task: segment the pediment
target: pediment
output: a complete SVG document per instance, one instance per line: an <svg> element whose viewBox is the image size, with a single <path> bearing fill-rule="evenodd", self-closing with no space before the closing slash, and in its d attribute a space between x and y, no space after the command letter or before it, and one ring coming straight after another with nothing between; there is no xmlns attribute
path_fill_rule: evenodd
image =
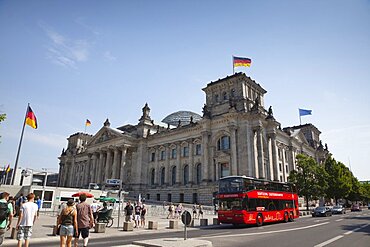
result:
<svg viewBox="0 0 370 247"><path fill-rule="evenodd" d="M95 134L88 145L89 146L98 144L112 140L117 138L121 138L123 137L123 133L122 133L118 130L117 130L104 126Z"/></svg>
<svg viewBox="0 0 370 247"><path fill-rule="evenodd" d="M296 132L292 134L292 137L298 141L298 142L302 143L309 144L304 135L302 131L300 130L296 130Z"/></svg>

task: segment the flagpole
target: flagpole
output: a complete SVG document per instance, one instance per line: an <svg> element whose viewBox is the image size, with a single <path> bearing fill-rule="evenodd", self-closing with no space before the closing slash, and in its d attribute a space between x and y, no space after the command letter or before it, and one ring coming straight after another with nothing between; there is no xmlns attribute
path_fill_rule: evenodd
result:
<svg viewBox="0 0 370 247"><path fill-rule="evenodd" d="M14 167L11 181L11 185L14 185L14 181L17 168L18 164L19 155L20 155L21 146L23 138L24 132L26 121L28 110L30 104L28 103L27 109L26 112L24 119L24 121L21 134L20 140L17 153L16 159Z"/></svg>
<svg viewBox="0 0 370 247"><path fill-rule="evenodd" d="M232 60L233 70L233 76L235 72L234 71L234 56L232 56Z"/></svg>

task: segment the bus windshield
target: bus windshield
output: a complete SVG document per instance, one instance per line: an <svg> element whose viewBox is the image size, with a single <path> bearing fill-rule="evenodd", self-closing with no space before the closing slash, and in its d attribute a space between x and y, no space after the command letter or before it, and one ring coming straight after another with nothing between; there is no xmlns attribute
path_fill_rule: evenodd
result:
<svg viewBox="0 0 370 247"><path fill-rule="evenodd" d="M243 208L243 199L241 198L229 198L225 199L220 199L219 202L219 210L229 211L230 210L242 210Z"/></svg>
<svg viewBox="0 0 370 247"><path fill-rule="evenodd" d="M219 193L236 193L243 192L245 189L243 178L227 178L219 181Z"/></svg>

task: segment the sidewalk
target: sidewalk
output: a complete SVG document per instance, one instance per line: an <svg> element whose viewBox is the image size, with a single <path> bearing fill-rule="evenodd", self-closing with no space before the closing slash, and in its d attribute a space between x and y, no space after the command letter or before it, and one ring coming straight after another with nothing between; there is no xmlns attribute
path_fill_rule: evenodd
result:
<svg viewBox="0 0 370 247"><path fill-rule="evenodd" d="M184 226L180 219L177 219L178 223L178 229L169 229L169 221L163 213L157 212L152 212L157 215L146 216L146 227L135 228L131 231L123 231L124 216L120 216L120 228L117 227L118 220L117 215L114 218L114 225L110 228L106 228L105 233L95 233L93 228L90 231L90 240L102 238L107 238L115 236L123 236L143 234L150 234L157 233L183 231ZM36 221L33 230L31 241L34 244L38 242L51 241L58 241L60 236L52 236L53 227L56 223L56 216L53 216L52 213L42 212ZM181 241L177 240L170 240L172 241L162 239L166 245L147 245L147 243L134 243L138 246L189 246L213 246L211 245L198 245L194 242L195 245L189 245L191 241L187 241L186 245L182 245ZM14 239L10 239L11 230L5 234L5 241L4 239L5 246L14 245L18 242ZM158 222L158 230L148 230L148 221L154 221ZM218 216L209 214L205 214L203 219L208 219L208 225L212 225L213 219ZM200 219L194 219L194 227L188 227L188 231L196 230L200 225ZM13 218L12 226L15 227L18 219L17 217Z"/></svg>

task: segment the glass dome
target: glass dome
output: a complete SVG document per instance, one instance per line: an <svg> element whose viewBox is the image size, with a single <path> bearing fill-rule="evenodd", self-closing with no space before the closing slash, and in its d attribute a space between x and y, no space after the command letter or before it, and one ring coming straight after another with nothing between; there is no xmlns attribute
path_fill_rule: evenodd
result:
<svg viewBox="0 0 370 247"><path fill-rule="evenodd" d="M193 122L197 122L197 121L201 120L201 116L199 114L189 111L177 111L179 112L175 112L169 115L162 120L162 122L173 126L177 126L179 124L179 120L181 121L181 125L185 125L190 124L190 120L192 116L193 118Z"/></svg>

